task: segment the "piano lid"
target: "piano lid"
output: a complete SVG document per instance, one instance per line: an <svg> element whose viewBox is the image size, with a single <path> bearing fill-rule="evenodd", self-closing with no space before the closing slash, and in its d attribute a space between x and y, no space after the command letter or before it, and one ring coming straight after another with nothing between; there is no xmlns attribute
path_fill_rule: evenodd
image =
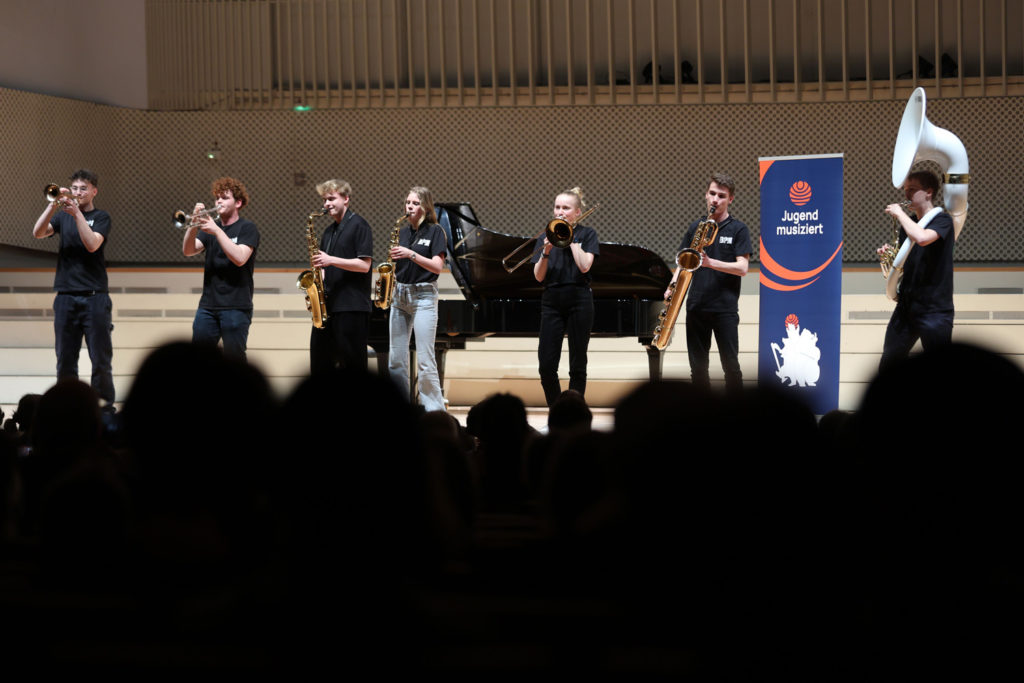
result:
<svg viewBox="0 0 1024 683"><path fill-rule="evenodd" d="M529 238L503 234L482 227L469 203L436 203L437 218L448 236L448 266L467 299L476 306L481 299L510 298L540 298L544 287L534 279L531 263L527 263L513 273L507 273L502 265L502 259ZM671 278L671 271L662 258L643 246L601 241L599 255L591 272L593 277L592 287L595 298L633 298L661 300ZM519 255L526 255L525 248Z"/></svg>

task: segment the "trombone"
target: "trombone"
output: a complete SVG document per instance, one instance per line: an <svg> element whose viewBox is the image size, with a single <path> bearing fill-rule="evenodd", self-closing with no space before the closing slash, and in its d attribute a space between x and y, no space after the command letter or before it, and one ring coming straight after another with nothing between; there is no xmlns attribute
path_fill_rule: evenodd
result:
<svg viewBox="0 0 1024 683"><path fill-rule="evenodd" d="M507 263L520 251L532 242L535 244L542 236L546 236L549 242L554 246L560 248L567 248L572 242L574 229L580 222L599 208L599 204L582 213L578 218L571 222L567 221L562 218L555 218L548 222L544 229L534 238L525 242L502 259L502 265L508 274L515 271L532 257L532 253L524 257L512 266Z"/></svg>
<svg viewBox="0 0 1024 683"><path fill-rule="evenodd" d="M179 210L174 212L173 217L173 223L175 228L180 229L186 229L192 226L192 222L197 219L216 214L218 210L217 206L213 206L202 210L193 214L187 214L183 211Z"/></svg>

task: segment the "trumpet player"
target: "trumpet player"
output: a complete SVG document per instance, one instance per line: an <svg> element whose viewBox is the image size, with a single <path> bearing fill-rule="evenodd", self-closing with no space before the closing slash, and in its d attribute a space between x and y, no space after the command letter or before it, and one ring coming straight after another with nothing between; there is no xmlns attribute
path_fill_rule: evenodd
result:
<svg viewBox="0 0 1024 683"><path fill-rule="evenodd" d="M547 405L551 406L562 393L558 372L563 340L566 335L569 341L569 389L585 396L589 344L594 318L594 306L590 272L599 253L599 243L596 231L588 226L576 225L573 230L572 241L566 248L555 249L547 237L537 242L532 258L535 279L544 286L541 302L541 316L538 345L539 374ZM582 188L575 187L556 196L553 211L554 218L573 224L580 220L585 206Z"/></svg>
<svg viewBox="0 0 1024 683"><path fill-rule="evenodd" d="M59 234L58 258L54 282L54 329L58 379L78 377L78 361L84 336L92 366L91 384L107 410L112 411L115 397L112 369L112 305L108 290L108 281L104 251L111 224L110 214L95 207L94 200L98 193L98 177L89 169L79 169L72 174L69 188L62 187L37 220L33 229L33 236L40 239Z"/></svg>
<svg viewBox="0 0 1024 683"><path fill-rule="evenodd" d="M903 191L914 217L907 214L898 202L885 207L884 211L898 222L902 234L916 245L908 253L904 266L897 304L886 330L880 369L884 369L892 363L908 356L911 349L919 338L925 350L951 342L954 315L953 292L953 251L955 243L953 220L949 213L943 211L934 216L923 228L920 220L934 208L934 201L940 186L937 176L928 171L917 171L909 174L903 185ZM884 246L878 249L880 255Z"/></svg>
<svg viewBox="0 0 1024 683"><path fill-rule="evenodd" d="M223 177L213 181L212 188L218 220L204 213L205 205L198 202L192 212L192 223L186 228L183 240L183 255L190 257L205 252L203 290L193 324L193 343L215 345L222 340L225 355L245 360L248 334L253 312L254 264L260 236L257 226L249 220L240 217L239 211L250 203L245 186L235 178Z"/></svg>
<svg viewBox="0 0 1024 683"><path fill-rule="evenodd" d="M707 216L718 224L718 233L713 243L705 247L700 267L693 274L686 301L686 333L688 357L693 385L710 389L709 359L712 333L715 339L724 373L727 393L734 394L742 390L742 374L738 357L738 301L741 285L741 278L747 274L752 247L748 227L730 214L730 207L735 198L735 182L726 173L714 173L709 180L705 195ZM690 246L701 220L695 220L689 227L680 246L680 251ZM680 270L677 266L671 282L678 280ZM666 299L671 294L671 288L665 292Z"/></svg>
<svg viewBox="0 0 1024 683"><path fill-rule="evenodd" d="M315 188L323 201L323 209L334 220L321 236L319 253L313 257L312 266L323 269L323 277L327 316L322 328L311 327L310 362L311 374L339 367L367 370L367 351L369 316L371 309L370 291L372 279L371 272L373 250L371 230L367 222L350 208L352 186L344 180L334 179L319 183Z"/></svg>

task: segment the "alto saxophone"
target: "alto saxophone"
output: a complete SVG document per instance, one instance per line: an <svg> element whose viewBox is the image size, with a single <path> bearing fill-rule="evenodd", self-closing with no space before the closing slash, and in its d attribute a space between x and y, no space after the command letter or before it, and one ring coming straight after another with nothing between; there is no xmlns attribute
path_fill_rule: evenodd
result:
<svg viewBox="0 0 1024 683"><path fill-rule="evenodd" d="M693 273L701 267L703 260L703 250L715 241L720 226L711 217L717 209L717 205L712 205L707 217L698 224L689 247L681 250L676 257L676 262L679 268L679 274L675 282L670 285L670 293L663 311L659 314L658 325L655 330L652 345L662 351L667 348L671 340L675 324L692 279Z"/></svg>
<svg viewBox="0 0 1024 683"><path fill-rule="evenodd" d="M382 309L388 309L392 302L395 280L395 265L390 251L399 245L400 230L403 223L408 220L408 216L403 214L396 222L391 232L388 248L388 259L376 267L378 278L375 285L373 301L376 307Z"/></svg>
<svg viewBox="0 0 1024 683"><path fill-rule="evenodd" d="M327 317L326 305L322 269L314 265L314 260L320 251L315 232L314 219L325 214L326 210L320 210L309 214L307 218L307 243L310 261L310 269L302 272L299 276L297 282L297 287L306 292L306 308L311 313L314 327L322 328Z"/></svg>

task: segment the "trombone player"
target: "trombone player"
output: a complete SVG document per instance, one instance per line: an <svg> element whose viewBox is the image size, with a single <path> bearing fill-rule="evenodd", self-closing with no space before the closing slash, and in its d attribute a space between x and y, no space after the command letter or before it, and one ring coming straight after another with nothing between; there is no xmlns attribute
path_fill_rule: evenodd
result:
<svg viewBox="0 0 1024 683"><path fill-rule="evenodd" d="M587 374L587 354L594 317L594 306L590 271L599 253L599 244L596 231L592 228L576 224L583 216L583 192L578 186L556 195L553 212L554 218L574 225L570 245L556 250L545 235L543 241L538 239L532 258L535 279L545 286L541 301L541 316L538 347L539 372L547 406L552 406L562 392L558 374L563 337L569 336L569 389L577 391L582 397L585 393Z"/></svg>
<svg viewBox="0 0 1024 683"><path fill-rule="evenodd" d="M903 191L914 217L907 214L898 202L885 207L884 211L898 223L903 235L916 246L908 252L904 266L897 304L887 327L879 369L883 370L908 355L915 343L920 340L924 350L951 343L954 313L953 294L953 251L955 243L954 223L949 213L943 211L922 226L922 219L934 208L934 201L940 186L937 176L929 171L920 170L909 174L904 182ZM877 250L880 255L886 250L884 245Z"/></svg>
<svg viewBox="0 0 1024 683"><path fill-rule="evenodd" d="M112 305L108 290L108 280L104 251L111 224L110 215L105 211L95 208L94 200L98 192L98 175L87 169L79 169L72 174L70 188L47 188L49 203L34 225L33 235L37 240L59 234L58 258L54 282L54 326L57 363L57 379L78 378L78 362L83 336L86 343L92 366L91 384L101 400L105 410L112 412L115 393L112 370Z"/></svg>

